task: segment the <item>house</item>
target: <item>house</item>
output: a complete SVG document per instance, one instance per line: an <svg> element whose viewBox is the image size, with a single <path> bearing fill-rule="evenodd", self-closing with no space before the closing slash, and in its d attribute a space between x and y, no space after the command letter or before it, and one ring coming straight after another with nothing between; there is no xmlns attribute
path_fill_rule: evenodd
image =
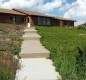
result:
<svg viewBox="0 0 86 80"><path fill-rule="evenodd" d="M0 9L0 23L6 23L21 24L26 24L28 27L33 26L74 26L74 22L76 21L73 20L60 17L52 16L44 14L38 12L28 11L16 9L8 10L10 9Z"/></svg>

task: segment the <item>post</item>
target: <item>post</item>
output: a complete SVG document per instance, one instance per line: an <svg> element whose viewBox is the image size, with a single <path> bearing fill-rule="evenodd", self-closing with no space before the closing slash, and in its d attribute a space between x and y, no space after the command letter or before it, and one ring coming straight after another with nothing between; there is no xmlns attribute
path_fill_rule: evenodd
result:
<svg viewBox="0 0 86 80"><path fill-rule="evenodd" d="M64 21L60 20L60 26L63 26L63 22Z"/></svg>
<svg viewBox="0 0 86 80"><path fill-rule="evenodd" d="M28 26L28 18L26 16L26 26Z"/></svg>
<svg viewBox="0 0 86 80"><path fill-rule="evenodd" d="M13 23L15 26L16 21L15 23L15 17L13 17Z"/></svg>

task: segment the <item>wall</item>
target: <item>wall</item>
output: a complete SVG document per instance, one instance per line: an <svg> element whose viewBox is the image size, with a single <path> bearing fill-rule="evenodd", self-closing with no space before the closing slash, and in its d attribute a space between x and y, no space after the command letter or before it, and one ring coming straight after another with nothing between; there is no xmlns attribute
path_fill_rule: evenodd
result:
<svg viewBox="0 0 86 80"><path fill-rule="evenodd" d="M60 26L74 26L74 21L62 20L60 20Z"/></svg>
<svg viewBox="0 0 86 80"><path fill-rule="evenodd" d="M4 23L8 22L8 15L2 14L0 14L0 23Z"/></svg>
<svg viewBox="0 0 86 80"><path fill-rule="evenodd" d="M50 26L74 26L74 21L63 20L53 19L55 18L50 18L51 22L50 20L51 24ZM31 24L32 28L34 26L38 26L38 16L29 16L29 20ZM43 18L42 16L41 18ZM46 16L45 18L47 18ZM47 24L46 26L48 26ZM47 21L47 20L46 19L46 21ZM43 22L42 21L42 23L43 23ZM43 26L43 25L42 24L42 26Z"/></svg>
<svg viewBox="0 0 86 80"><path fill-rule="evenodd" d="M38 26L38 16L30 16L31 27L32 26ZM51 25L49 26L60 26L60 21L56 19L50 18L50 21ZM43 16L42 18L44 18ZM47 18L46 16L45 18ZM47 21L47 20L46 19L46 21ZM43 26L43 25L42 24L42 26ZM47 26L48 26L48 25L47 24Z"/></svg>
<svg viewBox="0 0 86 80"><path fill-rule="evenodd" d="M30 21L31 25L31 27L38 26L38 17L36 16L29 16Z"/></svg>
<svg viewBox="0 0 86 80"><path fill-rule="evenodd" d="M57 19L55 19L51 18L51 25L54 26L60 26L60 21Z"/></svg>
<svg viewBox="0 0 86 80"><path fill-rule="evenodd" d="M14 17L18 18L18 20L17 18L15 24L25 24L26 22L26 16L14 15L10 14L6 14L0 13L0 23L12 23L13 25L13 22L11 22L10 17ZM19 18L24 18L24 22L18 21Z"/></svg>

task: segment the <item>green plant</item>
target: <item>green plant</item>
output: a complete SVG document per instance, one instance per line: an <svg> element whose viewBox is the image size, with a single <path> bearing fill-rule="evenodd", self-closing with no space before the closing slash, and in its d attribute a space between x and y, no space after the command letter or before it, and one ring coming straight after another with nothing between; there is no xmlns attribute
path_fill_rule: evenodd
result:
<svg viewBox="0 0 86 80"><path fill-rule="evenodd" d="M86 78L86 45L82 50L79 46L78 48L77 46L78 52L76 56L76 61L77 67L76 65L77 70L78 80L82 80L80 79L85 80Z"/></svg>
<svg viewBox="0 0 86 80"><path fill-rule="evenodd" d="M18 67L18 60L14 59L12 54L7 52L2 52L4 53L0 53L0 80L14 80L15 78L15 74Z"/></svg>
<svg viewBox="0 0 86 80"><path fill-rule="evenodd" d="M4 41L0 41L0 51L4 51L9 50L7 51L11 50L12 44L12 43Z"/></svg>
<svg viewBox="0 0 86 80"><path fill-rule="evenodd" d="M21 41L23 39L21 38L23 34L22 32L11 32L13 33L9 33L8 36L10 38L13 40L17 40Z"/></svg>
<svg viewBox="0 0 86 80"><path fill-rule="evenodd" d="M22 38L24 27L24 25L20 25L6 24L0 23L0 80L14 80L15 78L16 71L19 67L18 63L19 61L19 60L14 58L14 54L15 55L19 56L19 53L21 49L20 46L21 46Z"/></svg>
<svg viewBox="0 0 86 80"><path fill-rule="evenodd" d="M79 26L78 29L81 30L86 30L86 27L82 26Z"/></svg>
<svg viewBox="0 0 86 80"><path fill-rule="evenodd" d="M5 68L1 67L0 68L0 80L14 80L15 78L15 77L14 73Z"/></svg>
<svg viewBox="0 0 86 80"><path fill-rule="evenodd" d="M50 57L53 61L53 65L56 67L56 71L59 71L61 76L62 76L63 80L86 80L86 77L83 78L79 75L83 74L82 75L86 76L86 72L84 71L82 67L81 68L80 66L81 70L80 69L78 74L77 69L79 68L79 64L77 64L76 55L78 58L77 54L78 56L78 52L77 48L78 46L83 49L83 46L86 46L86 37L85 35L81 36L78 34L86 34L86 31L84 30L80 30L76 28L69 29L60 27L37 27L38 33L42 36L41 39L42 44L49 50L50 50ZM86 67L83 68L86 69ZM85 62L85 59L84 60ZM80 73L82 74L79 74Z"/></svg>

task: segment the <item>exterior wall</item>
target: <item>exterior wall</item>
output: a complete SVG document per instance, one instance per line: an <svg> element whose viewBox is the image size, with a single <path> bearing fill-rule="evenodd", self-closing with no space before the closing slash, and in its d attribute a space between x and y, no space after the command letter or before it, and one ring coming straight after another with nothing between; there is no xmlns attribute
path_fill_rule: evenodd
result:
<svg viewBox="0 0 86 80"><path fill-rule="evenodd" d="M46 18L46 22L47 24L47 19L50 19L50 25L44 25L47 26L74 26L74 21L70 21L60 20L52 18L47 17L35 16L30 16L16 15L8 14L0 13L0 23L13 23L11 24L15 23L10 21L10 17L16 17L15 24L26 24L26 26L29 22L33 28L33 26L38 26L38 17L45 18ZM24 18L24 22L23 22L18 19L23 18ZM42 21L42 23L43 23L43 22ZM42 24L42 26L43 26L43 25Z"/></svg>
<svg viewBox="0 0 86 80"><path fill-rule="evenodd" d="M74 21L70 21L60 20L52 18L50 18L50 26L74 26ZM38 16L30 16L30 20L31 26L38 26ZM42 18L46 18L47 19L47 17L40 17ZM47 26L49 25L44 25ZM47 22L47 20L45 21ZM43 24L42 26L44 26ZM43 23L43 22L42 21L42 23Z"/></svg>
<svg viewBox="0 0 86 80"><path fill-rule="evenodd" d="M8 16L4 14L0 14L0 23L7 23L8 21Z"/></svg>
<svg viewBox="0 0 86 80"><path fill-rule="evenodd" d="M60 26L64 26L63 23L62 19L61 21L60 19Z"/></svg>
<svg viewBox="0 0 86 80"><path fill-rule="evenodd" d="M0 23L9 23L14 23L14 22L13 22L14 20L12 21L11 21L10 17L17 17L15 19L15 23L16 24L25 24L26 22L26 16L14 15L10 14L6 14L0 13ZM24 18L24 21L23 21L19 19Z"/></svg>
<svg viewBox="0 0 86 80"><path fill-rule="evenodd" d="M30 16L30 20L31 26L38 26L38 16ZM48 18L50 19L50 26L56 26L60 26L60 21L56 19ZM47 17L40 17L42 18L46 18L47 19ZM49 26L49 25L41 25L44 26ZM47 22L47 21L46 19L46 24ZM42 23L43 24L43 20Z"/></svg>
<svg viewBox="0 0 86 80"><path fill-rule="evenodd" d="M36 16L29 16L30 23L32 27L37 26L38 26L38 17Z"/></svg>
<svg viewBox="0 0 86 80"><path fill-rule="evenodd" d="M60 26L60 21L57 19L52 19L51 17L51 25L54 26Z"/></svg>
<svg viewBox="0 0 86 80"><path fill-rule="evenodd" d="M62 20L60 20L60 26L74 26L74 21Z"/></svg>

